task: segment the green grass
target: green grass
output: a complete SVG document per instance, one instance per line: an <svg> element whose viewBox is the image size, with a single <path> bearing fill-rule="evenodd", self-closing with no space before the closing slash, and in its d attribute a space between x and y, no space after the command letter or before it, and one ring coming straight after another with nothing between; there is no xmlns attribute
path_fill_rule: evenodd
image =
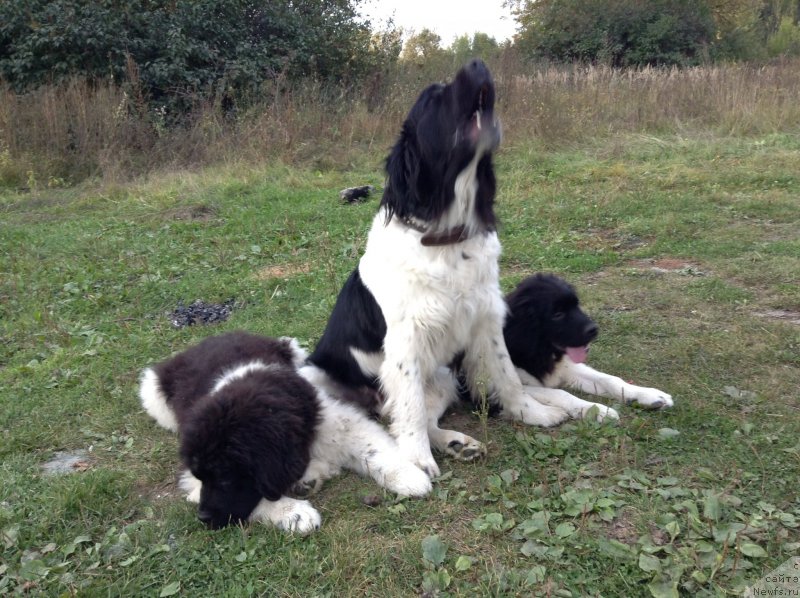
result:
<svg viewBox="0 0 800 598"><path fill-rule="evenodd" d="M800 143L791 135L756 138L662 138L631 136L555 151L518 143L497 157L504 289L537 269L558 272L574 283L602 330L590 361L599 368L672 393L676 408L656 414L622 406L619 425L574 422L548 432L505 421L488 420L489 456L475 465L438 458L444 474L428 499L399 500L351 473L331 481L313 501L325 519L320 532L295 538L264 526L207 531L175 488L176 439L141 413L135 392L139 370L208 335L239 328L272 335L293 335L311 347L321 333L339 287L358 260L376 204L342 205L336 193L346 185L381 184L380 155L354 173L246 166L167 174L128 186L55 189L0 195L0 565L0 593L57 595L374 596L444 595L457 596L705 596L734 594L799 552L800 328L778 312L800 317L800 241L798 237ZM229 300L238 306L227 323L175 330L167 317L179 302ZM90 458L72 475L44 476L41 467L56 451L83 449ZM449 424L482 438L480 416L456 410ZM377 507L362 503L368 493L383 498Z"/></svg>

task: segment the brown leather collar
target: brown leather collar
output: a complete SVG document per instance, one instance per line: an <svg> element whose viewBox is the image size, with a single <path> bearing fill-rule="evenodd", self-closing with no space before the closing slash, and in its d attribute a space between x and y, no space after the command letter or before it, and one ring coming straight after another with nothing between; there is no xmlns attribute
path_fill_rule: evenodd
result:
<svg viewBox="0 0 800 598"><path fill-rule="evenodd" d="M410 218L404 218L400 221L405 225L423 234L420 241L423 246L441 246L459 243L468 239L467 229L463 224L444 231L436 232L429 232L427 228Z"/></svg>

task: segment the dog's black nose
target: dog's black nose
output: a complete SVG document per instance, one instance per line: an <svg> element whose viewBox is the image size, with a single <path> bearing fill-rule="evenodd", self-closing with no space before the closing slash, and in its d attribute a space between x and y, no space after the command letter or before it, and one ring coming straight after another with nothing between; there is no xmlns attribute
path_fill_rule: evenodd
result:
<svg viewBox="0 0 800 598"><path fill-rule="evenodd" d="M586 326L584 331L585 335L590 341L595 339L598 335L598 327L595 323L591 323Z"/></svg>

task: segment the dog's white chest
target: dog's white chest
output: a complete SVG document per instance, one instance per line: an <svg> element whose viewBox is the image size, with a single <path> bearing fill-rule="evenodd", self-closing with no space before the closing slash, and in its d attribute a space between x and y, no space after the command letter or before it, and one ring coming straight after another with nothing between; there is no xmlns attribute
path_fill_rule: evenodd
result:
<svg viewBox="0 0 800 598"><path fill-rule="evenodd" d="M460 243L431 247L422 246L419 239L420 234L394 221L385 226L380 213L374 222L369 236L366 251L359 264L361 278L376 300L390 329L395 324L414 324L415 328L425 334L436 354L443 360L447 360L467 345L474 321L488 310L502 309L502 298L498 283L498 260L500 252L500 244L495 233L476 235Z"/></svg>

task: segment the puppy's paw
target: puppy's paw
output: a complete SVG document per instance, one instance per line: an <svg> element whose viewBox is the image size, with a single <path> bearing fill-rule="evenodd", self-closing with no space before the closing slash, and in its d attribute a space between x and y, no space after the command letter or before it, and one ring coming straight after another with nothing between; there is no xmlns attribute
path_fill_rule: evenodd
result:
<svg viewBox="0 0 800 598"><path fill-rule="evenodd" d="M432 489L431 479L425 471L410 463L398 467L393 471L387 472L384 481L385 487L389 490L403 496L420 497L427 495Z"/></svg>
<svg viewBox="0 0 800 598"><path fill-rule="evenodd" d="M286 516L282 520L278 522L277 527L285 531L294 532L301 534L306 534L319 529L321 525L321 517L318 511L305 501L304 500L293 509L285 514Z"/></svg>
<svg viewBox="0 0 800 598"><path fill-rule="evenodd" d="M529 425L533 425L547 428L556 426L564 422L570 418L570 414L566 411L560 408L544 404L537 401L526 395L521 401L516 402L515 408L503 409L503 415L523 422Z"/></svg>
<svg viewBox="0 0 800 598"><path fill-rule="evenodd" d="M581 410L581 418L585 418L593 407L597 407L596 419L599 423L605 420L619 420L620 418L619 413L614 409L605 405L597 403L592 403Z"/></svg>
<svg viewBox="0 0 800 598"><path fill-rule="evenodd" d="M439 467L432 455L427 434L424 434L424 443L416 442L415 437L399 436L397 439L400 453L402 457L418 467L431 479L438 477L440 473Z"/></svg>
<svg viewBox="0 0 800 598"><path fill-rule="evenodd" d="M179 478L178 483L179 487L186 493L186 500L193 503L199 504L202 486L202 482L192 474L190 470L187 469L182 472Z"/></svg>
<svg viewBox="0 0 800 598"><path fill-rule="evenodd" d="M674 402L671 395L654 388L649 388L639 387L630 400L637 403L644 408L654 410L672 407Z"/></svg>
<svg viewBox="0 0 800 598"><path fill-rule="evenodd" d="M295 483L291 488L289 492L294 497L304 498L312 495L316 493L321 489L323 482L320 478L312 478L308 479L302 479Z"/></svg>
<svg viewBox="0 0 800 598"><path fill-rule="evenodd" d="M472 461L487 455L487 449L484 444L466 435L461 435L461 438L454 439L449 441L443 451L447 454L457 459L465 461Z"/></svg>
<svg viewBox="0 0 800 598"><path fill-rule="evenodd" d="M298 500L284 496L276 501L261 500L249 517L251 521L270 522L278 528L285 531L306 534L319 528L321 524L321 517L317 510L306 500Z"/></svg>

